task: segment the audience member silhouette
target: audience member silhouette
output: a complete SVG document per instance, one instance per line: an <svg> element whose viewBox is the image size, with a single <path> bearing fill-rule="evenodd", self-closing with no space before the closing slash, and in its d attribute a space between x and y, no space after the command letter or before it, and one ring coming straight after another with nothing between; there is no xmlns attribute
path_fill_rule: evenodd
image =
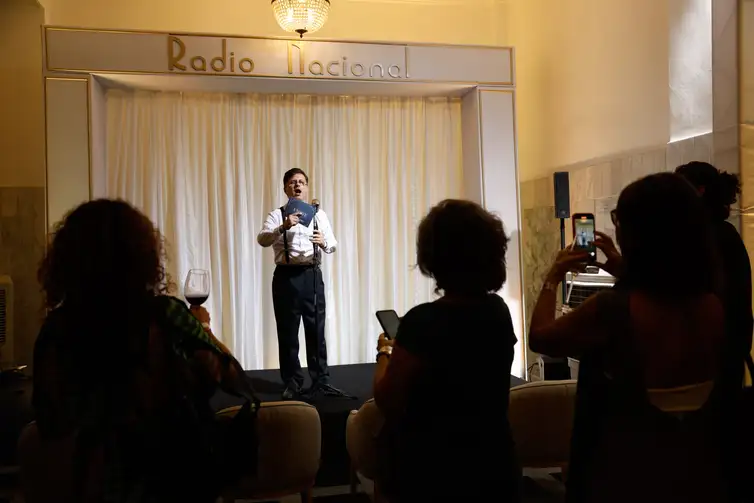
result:
<svg viewBox="0 0 754 503"><path fill-rule="evenodd" d="M203 325L209 322L209 314L201 308L191 313L184 303L167 295L170 284L164 268L162 241L151 220L124 201L96 200L78 206L57 226L39 275L49 311L35 346L33 404L39 431L45 443L72 439L71 457L59 461L70 472L69 487L52 487L60 502L138 502L179 501L214 502L231 473L245 468L228 454L208 400L218 388L247 398L246 418L253 421L258 404L239 364ZM255 438L233 438L244 445L246 459L255 460ZM253 424L246 424L246 431L253 431Z"/></svg>
<svg viewBox="0 0 754 503"><path fill-rule="evenodd" d="M508 241L501 220L471 201L446 200L434 207L419 225L417 241L417 262L422 273L434 279L441 299L412 308L402 319L395 339L390 341L380 336L374 389L375 403L386 419L380 435L380 474L377 483L392 503L427 501L477 501L493 495L503 502L519 501L520 471L516 462L508 417L510 373L516 340L510 312L505 302L495 293L501 289L506 279L505 255Z"/></svg>
<svg viewBox="0 0 754 503"><path fill-rule="evenodd" d="M678 175L666 173L645 177L622 190L613 217L622 258L608 236L598 233L595 244L609 259L601 267L620 277L621 288L599 292L568 314L555 319L557 286L567 271L580 269L588 257L584 252L565 250L558 255L534 309L529 334L531 350L552 356L570 356L581 358L566 501L572 502L687 502L726 501L729 489L721 470L720 411L716 408L721 392L720 380L725 328L725 310L718 296L721 274L707 209L693 187Z"/></svg>

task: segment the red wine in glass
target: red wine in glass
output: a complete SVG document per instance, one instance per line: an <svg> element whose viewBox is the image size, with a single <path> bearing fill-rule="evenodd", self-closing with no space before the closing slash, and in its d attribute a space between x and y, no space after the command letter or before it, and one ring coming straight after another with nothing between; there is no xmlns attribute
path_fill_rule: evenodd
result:
<svg viewBox="0 0 754 503"><path fill-rule="evenodd" d="M208 295L188 295L188 294L185 296L188 303L193 307L197 307L202 305L208 299Z"/></svg>
<svg viewBox="0 0 754 503"><path fill-rule="evenodd" d="M208 299L210 291L210 280L208 271L199 269L191 269L187 275L184 287L184 295L188 303L193 307L197 307L202 305Z"/></svg>

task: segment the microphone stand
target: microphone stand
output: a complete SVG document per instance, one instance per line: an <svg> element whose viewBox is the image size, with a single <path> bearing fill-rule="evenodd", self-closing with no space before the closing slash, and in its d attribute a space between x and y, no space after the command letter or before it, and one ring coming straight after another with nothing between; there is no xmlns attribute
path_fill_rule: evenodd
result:
<svg viewBox="0 0 754 503"><path fill-rule="evenodd" d="M306 398L313 399L319 396L330 397L336 397L356 400L357 397L349 394L327 383L314 383ZM315 329L319 331L319 318L318 295L317 282L318 276L321 272L320 264L321 265L319 245L314 243L313 248L313 262L314 270L312 286L313 290L314 311ZM319 203L311 205L314 207L313 224L314 231L319 231L318 224L316 217L319 207Z"/></svg>

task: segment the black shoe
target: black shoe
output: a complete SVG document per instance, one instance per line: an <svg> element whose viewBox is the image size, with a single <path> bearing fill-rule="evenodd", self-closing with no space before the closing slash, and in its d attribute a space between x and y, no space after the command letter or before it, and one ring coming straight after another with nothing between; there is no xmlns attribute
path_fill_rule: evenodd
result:
<svg viewBox="0 0 754 503"><path fill-rule="evenodd" d="M300 387L293 384L288 384L285 388L282 394L282 400L295 400L299 397L300 393Z"/></svg>
<svg viewBox="0 0 754 503"><path fill-rule="evenodd" d="M307 392L306 396L310 399L314 399L322 397L335 397L351 399L357 399L357 397L351 395L344 391L337 388L326 382L320 382L313 385Z"/></svg>

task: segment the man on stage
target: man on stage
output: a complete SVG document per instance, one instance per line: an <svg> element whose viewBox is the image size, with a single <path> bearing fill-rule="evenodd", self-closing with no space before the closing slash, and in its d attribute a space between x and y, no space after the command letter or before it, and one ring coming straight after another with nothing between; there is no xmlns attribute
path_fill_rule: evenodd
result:
<svg viewBox="0 0 754 503"><path fill-rule="evenodd" d="M308 370L312 381L311 393L328 393L338 391L330 386L325 335L325 295L324 284L318 260L322 250L329 255L335 251L337 243L328 218L324 211L318 210L308 226L299 223L299 214L286 214L284 206L269 213L258 236L258 243L264 247L273 246L276 265L272 285L273 304L276 318L281 375L285 388L281 397L285 400L295 399L301 393L304 379L299 359L299 328L302 317L304 324ZM294 168L286 172L283 179L284 192L291 199L306 201L308 193L308 177L302 169Z"/></svg>

